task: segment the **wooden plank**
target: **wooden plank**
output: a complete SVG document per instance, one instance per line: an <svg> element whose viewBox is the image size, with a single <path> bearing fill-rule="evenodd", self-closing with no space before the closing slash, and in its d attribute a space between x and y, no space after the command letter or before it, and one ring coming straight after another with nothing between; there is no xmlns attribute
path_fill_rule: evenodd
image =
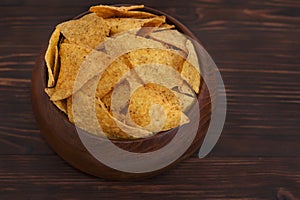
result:
<svg viewBox="0 0 300 200"><path fill-rule="evenodd" d="M159 196L164 199L176 199L180 198L191 199L275 199L280 187L291 193L296 197L300 197L300 174L299 170L300 166L300 158L246 158L240 157L236 158L230 157L224 158L212 157L200 160L196 158L189 159L180 164L175 168L159 176L146 180L130 182L107 181L84 174L72 168L58 157L49 155L50 156L0 156L2 162L0 164L1 172L0 177L1 183L0 196L4 198L7 197L14 199L20 197L24 199L82 199L107 198L130 199L138 198L149 199Z"/></svg>

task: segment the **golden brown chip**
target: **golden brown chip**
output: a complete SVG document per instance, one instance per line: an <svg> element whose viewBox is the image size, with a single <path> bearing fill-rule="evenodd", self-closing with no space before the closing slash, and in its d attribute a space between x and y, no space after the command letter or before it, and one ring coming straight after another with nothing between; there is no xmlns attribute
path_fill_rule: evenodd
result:
<svg viewBox="0 0 300 200"><path fill-rule="evenodd" d="M175 89L179 90L177 91L179 92L186 95L193 97L195 96L195 94L193 90L187 83L183 83L182 85L178 85Z"/></svg>
<svg viewBox="0 0 300 200"><path fill-rule="evenodd" d="M184 58L183 58L176 53L175 52L163 49L151 49L147 48L149 49L139 49L132 51L129 53L130 61L131 62L133 67L136 67L141 65L150 64L160 64L165 65L171 67L179 72L181 71L183 63L184 63Z"/></svg>
<svg viewBox="0 0 300 200"><path fill-rule="evenodd" d="M47 95L51 98L51 97L53 94L55 90L53 89L55 88L45 88L45 90L44 90Z"/></svg>
<svg viewBox="0 0 300 200"><path fill-rule="evenodd" d="M77 92L73 96L72 100L68 100L68 113L72 112L72 115L69 114L69 118L74 120L75 125L84 130L96 135L104 136L105 134L108 138L117 139L126 139L135 138L146 137L152 134L151 132L144 130L128 126L114 118L108 111L105 106L103 102L97 97L96 98L92 95L94 90L97 85L97 79L95 78L85 85ZM128 133L133 134L133 135L126 134Z"/></svg>
<svg viewBox="0 0 300 200"><path fill-rule="evenodd" d="M129 107L128 109L130 114L131 119L138 125L150 131L155 131L168 130L182 124L181 119L181 115L185 115L181 112L180 103L172 91L163 86L151 83L148 83L143 86L136 89L132 95L131 95ZM165 121L161 127L162 124L160 120Z"/></svg>
<svg viewBox="0 0 300 200"><path fill-rule="evenodd" d="M115 37L109 38L104 42L106 53L115 58L120 56L124 54L137 49L148 48L164 48L164 46L159 42L132 34L128 33L124 33Z"/></svg>
<svg viewBox="0 0 300 200"><path fill-rule="evenodd" d="M83 85L89 80L99 73L100 73L105 69L107 64L109 61L109 57L105 53L93 50L92 49L72 44L63 43L60 47L60 59L61 63L59 76L51 98L52 101L55 101L68 98L73 93L80 89L82 85ZM81 76L77 77L79 71ZM77 81L75 85L75 83L76 77Z"/></svg>
<svg viewBox="0 0 300 200"><path fill-rule="evenodd" d="M93 87L95 85L96 81L89 83L85 85L71 97L69 97L73 99L68 99L68 112L70 121L74 121L74 124L78 127L86 131L96 135L103 135L103 132L99 126L99 124L96 115L95 106L95 99L93 95L92 94Z"/></svg>
<svg viewBox="0 0 300 200"><path fill-rule="evenodd" d="M188 52L187 51L186 43L187 39L183 34L176 30L162 30L158 29L157 31L151 33L150 36L152 38L167 44L170 45L171 45L184 51L184 52Z"/></svg>
<svg viewBox="0 0 300 200"><path fill-rule="evenodd" d="M130 69L130 63L126 54L120 57L119 57L107 67L107 69L101 75L96 91L97 97L101 98L112 90L114 86Z"/></svg>
<svg viewBox="0 0 300 200"><path fill-rule="evenodd" d="M200 83L200 76L199 72L195 69L196 68L189 63L190 62L186 62L188 61L184 62L181 74L185 80L186 80L196 93L199 93Z"/></svg>
<svg viewBox="0 0 300 200"><path fill-rule="evenodd" d="M105 95L101 98L101 100L103 103L106 109L112 114L111 109L111 103L112 91L111 91Z"/></svg>
<svg viewBox="0 0 300 200"><path fill-rule="evenodd" d="M200 74L200 68L199 63L198 56L194 47L193 42L192 44L191 40L187 40L186 43L187 52L188 54L186 59Z"/></svg>
<svg viewBox="0 0 300 200"><path fill-rule="evenodd" d="M142 27L137 33L138 36L142 36L144 37L149 35L152 31L156 29L160 26L165 22L166 18L165 16L158 16L160 17L152 18L154 19L144 24Z"/></svg>
<svg viewBox="0 0 300 200"><path fill-rule="evenodd" d="M188 51L188 56L186 60L183 65L182 69L181 74L194 90L197 93L199 93L200 83L200 72L198 59L197 54L191 41L189 39L186 43L186 44Z"/></svg>
<svg viewBox="0 0 300 200"><path fill-rule="evenodd" d="M97 5L99 6L93 6L90 8L90 12L94 12L95 13L100 17L104 18L119 17L124 17L143 18L148 18L155 17L155 15L150 13L139 11L130 11L132 10L139 9L144 7L143 5L129 6L124 6L118 7L102 5Z"/></svg>
<svg viewBox="0 0 300 200"><path fill-rule="evenodd" d="M125 13L121 13L120 15L117 15L117 17L124 17L139 18L141 19L146 18L150 18L158 16L151 13L140 11L129 11Z"/></svg>
<svg viewBox="0 0 300 200"><path fill-rule="evenodd" d="M179 92L173 91L173 92L179 101L180 103L181 110L184 112L188 111L193 104L194 103L195 103L197 98L195 97L197 96L191 96L184 94L183 94Z"/></svg>
<svg viewBox="0 0 300 200"><path fill-rule="evenodd" d="M73 113L72 106L72 98L73 98L71 95L70 97L66 99L67 103L67 112L68 118L71 123L74 123Z"/></svg>
<svg viewBox="0 0 300 200"><path fill-rule="evenodd" d="M141 65L134 68L134 70L144 83L154 83L165 86L169 89L173 89L172 88L180 85L183 84L183 80L179 72L173 68L173 67L160 64L144 64L146 65Z"/></svg>
<svg viewBox="0 0 300 200"><path fill-rule="evenodd" d="M176 28L175 27L175 25L172 25L165 23L161 25L160 25L158 29L159 29L159 31L170 29Z"/></svg>
<svg viewBox="0 0 300 200"><path fill-rule="evenodd" d="M92 48L94 48L100 45L109 34L109 30L110 28L106 21L102 18L93 13L85 15L81 18L76 20L72 20L59 24L57 27L61 32L64 36L66 38L71 42L79 45L86 46Z"/></svg>
<svg viewBox="0 0 300 200"><path fill-rule="evenodd" d="M65 99L61 99L63 100L52 101L55 106L66 114L67 114L67 100ZM51 95L52 96L54 92L54 88L45 88L45 92L51 99Z"/></svg>
<svg viewBox="0 0 300 200"><path fill-rule="evenodd" d="M135 72L136 71L132 70L128 73L116 84L112 93L111 100L111 112L114 117L121 121L125 121L126 124L131 125L133 124L128 124L126 120L126 115L127 115L130 97L134 90L139 87L143 85L143 83ZM136 127L134 123L134 127Z"/></svg>
<svg viewBox="0 0 300 200"><path fill-rule="evenodd" d="M53 101L53 102L56 106L58 108L66 114L67 114L67 104L66 99L62 99L64 100Z"/></svg>
<svg viewBox="0 0 300 200"><path fill-rule="evenodd" d="M101 127L104 132L108 138L122 139L139 138L147 137L151 135L153 133L139 128L129 126L121 122L112 116L105 108L104 104L98 99L96 101L96 111L98 120Z"/></svg>
<svg viewBox="0 0 300 200"><path fill-rule="evenodd" d="M45 58L46 64L48 71L48 81L47 86L49 87L53 87L57 78L58 74L58 44L60 36L60 30L56 28L52 34L50 38L47 50L45 54Z"/></svg>
<svg viewBox="0 0 300 200"><path fill-rule="evenodd" d="M127 139L132 138L131 136L122 131L118 125L117 125L116 121L106 109L104 104L103 103L100 99L96 99L95 105L96 109L96 115L99 123L103 132L110 138L122 138Z"/></svg>
<svg viewBox="0 0 300 200"><path fill-rule="evenodd" d="M143 27L151 27L149 26L157 27L161 25L161 24L165 22L165 17L163 16L152 17L154 18L145 19L125 18L112 18L106 19L106 20L110 27L110 35L114 35L118 33L125 32L127 32L131 30L135 30L139 29Z"/></svg>
<svg viewBox="0 0 300 200"><path fill-rule="evenodd" d="M116 84L115 86L113 91L112 91L110 100L111 110L112 115L118 119L121 120L119 117L121 116L121 114L125 115L125 113L122 113L122 110L126 108L129 104L130 94L130 85L128 81L127 80L123 80Z"/></svg>

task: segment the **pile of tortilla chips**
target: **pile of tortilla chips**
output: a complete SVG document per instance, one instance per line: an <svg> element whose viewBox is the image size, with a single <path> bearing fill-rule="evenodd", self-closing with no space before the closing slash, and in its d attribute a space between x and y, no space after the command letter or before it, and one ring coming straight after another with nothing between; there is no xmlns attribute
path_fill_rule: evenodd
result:
<svg viewBox="0 0 300 200"><path fill-rule="evenodd" d="M47 85L45 91L56 106L67 115L70 121L80 128L95 135L105 136L111 139L130 139L147 137L161 131L165 131L187 123L191 120L185 114L196 100L195 94L199 93L200 83L200 74L198 58L193 43L186 37L175 29L174 25L166 24L166 17L138 10L143 9L144 5L137 5L125 7L118 7L99 5L90 7L90 13L78 19L64 22L58 25L51 36L45 56L47 70Z"/></svg>

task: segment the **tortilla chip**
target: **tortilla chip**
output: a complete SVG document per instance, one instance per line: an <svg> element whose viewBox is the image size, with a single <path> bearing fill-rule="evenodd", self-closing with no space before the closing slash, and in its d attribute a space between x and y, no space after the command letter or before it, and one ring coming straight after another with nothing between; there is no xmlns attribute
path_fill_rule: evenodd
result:
<svg viewBox="0 0 300 200"><path fill-rule="evenodd" d="M196 93L199 93L200 85L200 75L198 71L188 62L184 62L181 74L183 77L187 82L193 89Z"/></svg>
<svg viewBox="0 0 300 200"><path fill-rule="evenodd" d="M111 113L111 101L112 91L111 91L105 95L101 98L101 100L103 103L106 109Z"/></svg>
<svg viewBox="0 0 300 200"><path fill-rule="evenodd" d="M172 67L160 64L144 64L146 65L141 65L134 68L135 71L144 83L155 83L159 85L163 85L169 89L173 89L172 88L182 84L183 80L179 72L173 68Z"/></svg>
<svg viewBox="0 0 300 200"><path fill-rule="evenodd" d="M123 132L116 123L116 122L109 112L106 109L103 103L100 99L97 98L95 104L96 102L96 113L98 121L104 133L105 134L110 138L132 138L131 136Z"/></svg>
<svg viewBox="0 0 300 200"><path fill-rule="evenodd" d="M104 42L106 53L114 58L118 57L124 54L137 49L148 48L164 48L164 46L159 42L132 34L128 33L124 33L115 37L109 38Z"/></svg>
<svg viewBox="0 0 300 200"><path fill-rule="evenodd" d="M67 104L67 112L66 112L68 116L69 121L72 123L74 123L73 113L72 106L72 98L74 97L71 96L65 100L68 102L66 102Z"/></svg>
<svg viewBox="0 0 300 200"><path fill-rule="evenodd" d="M103 133L99 125L98 121L96 117L95 104L95 100L93 95L91 95L93 91L94 88L95 90L96 79L95 81L90 83L90 82L85 85L71 97L69 97L73 99L67 102L68 104L68 112L70 121L72 120L76 126L90 133L97 135L103 135Z"/></svg>
<svg viewBox="0 0 300 200"><path fill-rule="evenodd" d="M148 131L143 130L128 126L117 120L110 114L101 100L97 96L96 98L92 95L94 90L97 85L97 79L95 78L85 85L77 92L73 96L72 100L68 100L68 113L72 110L72 116L68 118L73 118L75 125L84 130L92 134L102 136L106 135L108 138L115 139L131 139L137 137L145 137L151 135L152 133ZM126 133L134 134L133 136Z"/></svg>
<svg viewBox="0 0 300 200"><path fill-rule="evenodd" d="M60 30L56 28L52 34L49 41L48 47L45 54L45 58L46 64L48 71L48 81L47 86L49 87L53 87L55 84L56 79L57 81L58 71L58 44L60 36Z"/></svg>
<svg viewBox="0 0 300 200"><path fill-rule="evenodd" d="M186 59L198 72L199 74L200 72L200 67L199 63L198 56L194 47L193 43L189 40L187 40L186 43L187 52L188 54Z"/></svg>
<svg viewBox="0 0 300 200"><path fill-rule="evenodd" d="M175 95L170 90L163 86L151 83L149 83L135 90L133 94L131 95L129 107L128 109L130 114L131 119L138 125L145 128L146 130L153 131L157 132L158 131L168 130L172 128L176 127L181 124L181 117L182 113L181 111L179 102ZM154 122L161 119L166 119L162 127L160 122ZM167 116L164 118L162 115L163 112ZM161 106L164 108L162 113ZM161 118L157 117L161 114ZM159 106L152 106L156 104Z"/></svg>
<svg viewBox="0 0 300 200"><path fill-rule="evenodd" d="M191 96L184 94L183 94L179 92L173 91L173 92L179 101L180 103L181 110L184 112L188 111L193 104L194 103L195 103L197 99L196 96Z"/></svg>
<svg viewBox="0 0 300 200"><path fill-rule="evenodd" d="M157 31L151 33L150 36L152 38L159 41L175 47L184 51L184 52L188 52L187 51L186 43L187 39L184 34L183 34L176 30L162 30L162 32L159 28Z"/></svg>
<svg viewBox="0 0 300 200"><path fill-rule="evenodd" d="M191 41L187 39L186 46L188 50L188 55L186 61L184 62L183 67L181 73L184 78L190 85L194 90L197 93L199 93L200 83L200 70L199 66L198 57L194 47Z"/></svg>
<svg viewBox="0 0 300 200"><path fill-rule="evenodd" d="M187 83L183 83L183 84L176 87L175 90L176 92L176 90L181 93L191 97L194 97L195 96L195 92L193 90ZM173 90L174 92L174 87Z"/></svg>
<svg viewBox="0 0 300 200"><path fill-rule="evenodd" d="M129 105L130 93L130 85L128 81L127 80L123 80L116 84L114 88L114 89L111 94L110 105L111 103L111 110L110 110L113 116L120 120L123 120L123 118L119 118L122 114L125 115L127 110L123 110ZM121 113L124 112L126 112L125 113Z"/></svg>
<svg viewBox="0 0 300 200"><path fill-rule="evenodd" d="M109 59L105 53L93 50L92 49L72 44L63 43L60 47L60 59L61 63L59 76L56 85L54 89L55 91L51 97L51 101L55 101L68 98L70 96L75 92L79 90L88 80L94 77L97 73L101 73L106 67ZM78 73L80 70L80 76L77 78ZM75 83L76 77L78 82Z"/></svg>
<svg viewBox="0 0 300 200"><path fill-rule="evenodd" d="M125 32L127 32L131 30L139 29L145 26L147 27L150 26L156 27L160 25L165 22L165 17L163 16L157 16L159 17L155 17L147 19L143 19L127 18L112 18L106 19L107 22L110 26L110 35L114 35L118 33Z"/></svg>
<svg viewBox="0 0 300 200"><path fill-rule="evenodd" d="M133 67L136 67L141 65L150 64L159 64L169 66L176 70L180 72L182 68L182 66L185 60L180 56L174 52L168 50L162 49L152 49L146 48L148 49L139 49L129 52L129 57Z"/></svg>
<svg viewBox="0 0 300 200"><path fill-rule="evenodd" d="M66 114L67 114L67 104L66 99L62 99L64 100L53 101L53 102L57 108Z"/></svg>
<svg viewBox="0 0 300 200"><path fill-rule="evenodd" d="M61 99L63 100L52 101L55 106L60 110L63 111L66 115L67 113L67 103L66 99ZM45 92L51 99L51 97L54 92L54 88L45 88Z"/></svg>
<svg viewBox="0 0 300 200"><path fill-rule="evenodd" d="M94 48L100 45L109 34L109 30L110 28L106 21L102 18L93 13L85 15L81 18L76 20L72 20L59 24L57 27L61 32L64 36L66 38L71 42L79 45L86 46L92 48Z"/></svg>
<svg viewBox="0 0 300 200"><path fill-rule="evenodd" d="M144 24L142 27L137 33L138 36L142 36L144 37L149 35L152 31L156 29L165 22L166 18L165 16L158 16L160 17L152 18L154 19Z"/></svg>
<svg viewBox="0 0 300 200"><path fill-rule="evenodd" d="M165 23L161 25L160 25L158 29L160 31L164 30L171 29L175 28L175 25L172 25Z"/></svg>
<svg viewBox="0 0 300 200"><path fill-rule="evenodd" d="M111 91L116 83L130 70L130 63L126 54L120 57L119 57L107 67L107 69L101 75L100 80L99 80L96 92L96 96L100 98L101 99L105 95Z"/></svg>
<svg viewBox="0 0 300 200"><path fill-rule="evenodd" d="M55 89L53 88L45 88L44 90L46 94L50 97L52 96L55 91Z"/></svg>
<svg viewBox="0 0 300 200"><path fill-rule="evenodd" d="M98 5L99 6L94 6L90 7L90 12L94 12L95 13L100 17L104 18L119 17L123 17L142 18L149 18L157 16L155 15L150 13L139 11L130 11L132 10L139 9L145 7L142 5L131 6L125 7L126 6L116 7L112 6Z"/></svg>
<svg viewBox="0 0 300 200"><path fill-rule="evenodd" d="M154 133L145 130L134 127L129 126L121 122L115 118L111 116L111 115L105 108L103 103L98 99L97 99L96 103L96 107L97 117L101 126L102 129L107 136L108 138L125 139L136 138L140 138L147 137L153 134Z"/></svg>
<svg viewBox="0 0 300 200"><path fill-rule="evenodd" d="M133 125L134 127L138 127L133 123L129 124L126 120L126 116L128 112L128 109L130 97L136 88L143 86L143 83L135 72L136 71L132 70L128 73L116 84L112 93L111 100L111 112L114 117L121 121L125 121L125 123L129 125Z"/></svg>
<svg viewBox="0 0 300 200"><path fill-rule="evenodd" d="M165 24L166 18L165 16L157 16L159 17L154 17L143 25L143 27L151 27L155 28L153 27L158 27L162 25L164 22Z"/></svg>

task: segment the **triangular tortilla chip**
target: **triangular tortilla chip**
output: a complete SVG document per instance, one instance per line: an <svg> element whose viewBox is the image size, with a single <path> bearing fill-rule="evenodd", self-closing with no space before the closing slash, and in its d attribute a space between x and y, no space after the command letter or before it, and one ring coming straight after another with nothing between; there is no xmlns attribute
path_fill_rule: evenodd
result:
<svg viewBox="0 0 300 200"><path fill-rule="evenodd" d="M197 93L199 93L200 83L200 72L198 58L197 54L193 45L191 41L187 39L186 46L188 50L188 56L186 60L183 65L181 73L184 78L190 85L194 90Z"/></svg>
<svg viewBox="0 0 300 200"><path fill-rule="evenodd" d="M124 17L143 18L149 18L157 16L155 15L150 13L139 11L130 11L132 10L139 9L144 7L143 5L131 6L125 6L117 7L111 6L99 5L97 6L93 6L90 8L90 12L94 12L95 13L100 17L104 18L119 17Z"/></svg>
<svg viewBox="0 0 300 200"><path fill-rule="evenodd" d="M137 29L141 28L145 26L147 27L151 26L156 27L160 26L161 24L165 22L165 17L163 16L158 16L153 18L145 19L125 18L112 18L106 19L106 20L110 27L110 35L114 35L123 32L128 32L128 31Z"/></svg>
<svg viewBox="0 0 300 200"><path fill-rule="evenodd" d="M131 125L133 124L128 124L126 120L126 116L128 112L128 109L130 97L134 90L141 86L143 86L143 83L134 70L131 70L129 74L128 72L115 86L113 92L112 90L111 99L111 105L110 106L112 115L116 118L121 121L125 121L126 124ZM138 127L136 126L134 125L134 127Z"/></svg>
<svg viewBox="0 0 300 200"><path fill-rule="evenodd" d="M152 20L144 24L142 27L137 33L138 36L142 36L144 37L149 35L152 31L156 29L160 26L165 22L166 18L165 16L161 16L153 18L152 19Z"/></svg>
<svg viewBox="0 0 300 200"><path fill-rule="evenodd" d="M47 86L49 87L53 87L55 84L56 79L57 81L58 71L58 46L60 35L60 30L56 28L52 34L49 41L48 47L45 54L45 58L46 64L48 71L48 81Z"/></svg>
<svg viewBox="0 0 300 200"><path fill-rule="evenodd" d="M105 53L97 51L84 47L73 44L62 43L60 47L60 60L61 62L60 71L57 83L54 89L55 91L51 97L51 100L54 101L63 99L67 98L80 89L85 83L96 75L102 72L106 67L110 60L110 57L105 54ZM77 81L75 84L75 79ZM80 75L77 74L80 72Z"/></svg>
<svg viewBox="0 0 300 200"><path fill-rule="evenodd" d="M148 83L143 86L136 89L132 95L131 95L129 107L128 109L130 114L131 119L138 125L145 128L146 130L153 131L157 132L158 131L168 130L175 127L181 125L181 115L183 114L181 111L180 104L174 93L165 87L163 86L151 83ZM161 119L165 119L165 122L161 128L161 122L154 122ZM166 117L161 116L159 119L158 114L162 115L164 113ZM156 104L160 106L152 106ZM163 111L161 110L161 106L163 107ZM157 129L162 128L159 130Z"/></svg>
<svg viewBox="0 0 300 200"><path fill-rule="evenodd" d="M57 108L66 114L67 114L67 104L66 99L62 99L64 100L53 101L54 105L55 104Z"/></svg>
<svg viewBox="0 0 300 200"><path fill-rule="evenodd" d="M112 117L101 100L97 96L96 98L92 95L97 85L97 79L95 78L85 85L77 92L73 96L72 100L68 101L68 113L72 112L71 118L74 120L75 125L84 130L96 135L104 136L105 134L108 138L115 139L130 139L135 138L146 137L152 134L150 131L143 130L128 126Z"/></svg>
<svg viewBox="0 0 300 200"><path fill-rule="evenodd" d="M144 83L154 83L165 86L169 89L173 89L172 88L182 84L183 80L179 72L172 67L170 66L159 64L143 64L145 65L140 65L135 67L134 70Z"/></svg>
<svg viewBox="0 0 300 200"><path fill-rule="evenodd" d="M171 29L175 28L175 25L171 25L167 23L163 23L165 24L160 25L158 29L159 31Z"/></svg>
<svg viewBox="0 0 300 200"><path fill-rule="evenodd" d="M187 52L188 54L186 59L200 74L200 67L199 63L198 56L194 47L193 42L192 44L191 40L187 40L186 43Z"/></svg>
<svg viewBox="0 0 300 200"><path fill-rule="evenodd" d="M183 65L181 74L182 76L193 89L196 93L199 93L200 85L200 75L198 71L188 62L186 60Z"/></svg>
<svg viewBox="0 0 300 200"><path fill-rule="evenodd" d="M191 106L192 106L194 102L195 103L197 99L196 96L194 96L192 97L185 94L179 93L181 92L173 91L173 92L179 101L180 103L181 110L184 112L188 111Z"/></svg>
<svg viewBox="0 0 300 200"><path fill-rule="evenodd" d="M184 52L188 52L187 51L186 43L187 39L185 35L176 30L162 30L158 29L158 30L151 33L150 36L152 38L161 42L171 45L184 51Z"/></svg>
<svg viewBox="0 0 300 200"><path fill-rule="evenodd" d="M101 98L101 100L103 103L106 109L112 114L111 109L111 102L112 92L114 91L111 91L105 95Z"/></svg>
<svg viewBox="0 0 300 200"><path fill-rule="evenodd" d="M162 43L153 40L138 36L129 33L125 33L119 35L115 37L108 38L104 43L105 49L107 53L108 54L114 58L118 57L124 54L137 49L148 48L165 48Z"/></svg>
<svg viewBox="0 0 300 200"><path fill-rule="evenodd" d="M184 63L184 58L183 58L176 53L172 51L164 49L152 49L146 48L148 49L139 49L129 52L128 54L130 58L130 62L131 62L133 67L137 67L141 65L150 64L160 64L165 65L171 67L179 72L181 71L183 63Z"/></svg>
<svg viewBox="0 0 300 200"><path fill-rule="evenodd" d="M70 97L66 99L67 105L67 112L68 118L71 123L74 123L73 113L72 108L72 98L73 98L71 95Z"/></svg>
<svg viewBox="0 0 300 200"><path fill-rule="evenodd" d="M67 103L66 99L61 99L63 100L52 101L55 106L66 114L67 114ZM55 91L54 88L45 88L45 92L51 99L51 97Z"/></svg>
<svg viewBox="0 0 300 200"><path fill-rule="evenodd" d="M92 48L94 48L100 45L109 34L109 30L110 28L106 21L102 18L93 13L85 15L81 18L76 20L72 20L59 24L57 27L61 32L64 36L66 38L71 42L79 45L86 46Z"/></svg>
<svg viewBox="0 0 300 200"><path fill-rule="evenodd" d="M97 92L97 97L101 98L112 90L115 84L129 71L131 66L127 56L126 54L120 57L119 57L111 63L101 75L100 79L98 84L96 94Z"/></svg>

